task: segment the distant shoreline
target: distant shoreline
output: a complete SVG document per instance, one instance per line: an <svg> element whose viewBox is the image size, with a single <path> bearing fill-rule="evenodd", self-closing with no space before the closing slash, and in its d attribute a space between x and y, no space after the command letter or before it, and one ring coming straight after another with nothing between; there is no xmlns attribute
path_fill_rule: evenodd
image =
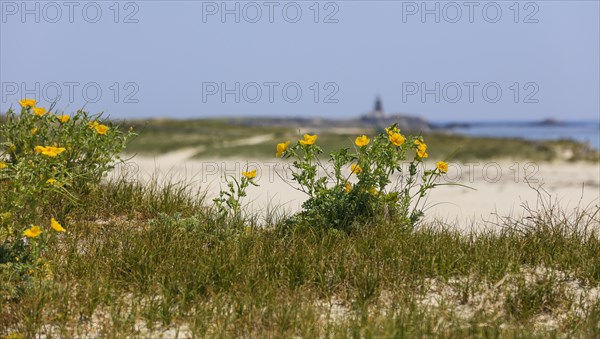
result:
<svg viewBox="0 0 600 339"><path fill-rule="evenodd" d="M368 128L382 129L396 123L401 130L410 133L446 133L474 137L484 137L522 139L536 141L553 141L568 140L580 143L596 150L600 150L600 121L568 121L552 119L521 121L476 121L470 122L458 121L432 122L417 116L401 114L374 117L366 115L351 118L341 119L330 117L319 118L313 117L265 117L261 116L249 117L221 117L190 119L176 119L156 118L149 121L222 121L248 127L285 127L322 130L361 128L370 127Z"/></svg>
<svg viewBox="0 0 600 339"><path fill-rule="evenodd" d="M581 143L597 150L600 150L600 124L596 122L575 121L545 121L523 122L506 121L504 122L484 122L462 123L447 123L442 125L438 130L446 131L451 133L469 136L484 137L519 138L529 140L571 140Z"/></svg>
<svg viewBox="0 0 600 339"><path fill-rule="evenodd" d="M466 122L460 121L438 122L430 123L437 128L446 129L480 127L484 126L489 127L543 127L541 128L550 127L588 127L600 130L600 120L596 121L572 121L548 119L543 120L525 121L486 121Z"/></svg>

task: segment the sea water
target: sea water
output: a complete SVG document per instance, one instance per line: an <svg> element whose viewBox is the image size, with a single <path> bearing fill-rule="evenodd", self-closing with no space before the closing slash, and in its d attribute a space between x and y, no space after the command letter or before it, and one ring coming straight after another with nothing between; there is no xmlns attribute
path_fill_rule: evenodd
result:
<svg viewBox="0 0 600 339"><path fill-rule="evenodd" d="M576 141L587 144L596 149L600 150L600 122L595 122L578 122L553 125L540 125L516 123L491 123L473 124L468 127L456 127L451 129L452 132L471 136L494 137L521 138L531 140L556 140L567 139Z"/></svg>

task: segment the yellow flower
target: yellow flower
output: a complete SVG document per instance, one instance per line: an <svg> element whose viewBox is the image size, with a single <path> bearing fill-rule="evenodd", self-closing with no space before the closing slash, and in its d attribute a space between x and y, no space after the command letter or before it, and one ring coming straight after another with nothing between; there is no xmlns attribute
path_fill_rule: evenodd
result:
<svg viewBox="0 0 600 339"><path fill-rule="evenodd" d="M48 111L45 108L41 107L34 107L33 109L33 113L37 116L43 116Z"/></svg>
<svg viewBox="0 0 600 339"><path fill-rule="evenodd" d="M369 193L374 196L378 195L379 192L378 191L375 187L371 187L369 190Z"/></svg>
<svg viewBox="0 0 600 339"><path fill-rule="evenodd" d="M242 172L242 175L248 179L252 179L256 177L257 173L256 169L248 172Z"/></svg>
<svg viewBox="0 0 600 339"><path fill-rule="evenodd" d="M351 164L351 172L357 174L362 172L362 168L357 164L353 164L352 166Z"/></svg>
<svg viewBox="0 0 600 339"><path fill-rule="evenodd" d="M96 121L92 121L94 122L89 122L88 125L90 129L94 129L95 128L100 124Z"/></svg>
<svg viewBox="0 0 600 339"><path fill-rule="evenodd" d="M51 147L50 152L51 153L47 155L54 156L58 155L66 150L65 148L59 147Z"/></svg>
<svg viewBox="0 0 600 339"><path fill-rule="evenodd" d="M369 144L370 140L366 135L362 135L362 136L356 138L355 141L356 146L361 147L363 147Z"/></svg>
<svg viewBox="0 0 600 339"><path fill-rule="evenodd" d="M35 135L37 133L38 129L39 128L32 128L30 132L31 132L31 135Z"/></svg>
<svg viewBox="0 0 600 339"><path fill-rule="evenodd" d="M285 141L287 142L277 144L276 149L276 157L280 157L287 149L290 143L290 141Z"/></svg>
<svg viewBox="0 0 600 339"><path fill-rule="evenodd" d="M62 227L63 226L54 219L56 218L51 218L51 228L56 231L59 232L63 232L67 231Z"/></svg>
<svg viewBox="0 0 600 339"><path fill-rule="evenodd" d="M19 101L19 103L23 108L30 107L34 107L36 104L36 100L34 99L23 99Z"/></svg>
<svg viewBox="0 0 600 339"><path fill-rule="evenodd" d="M398 133L394 133L389 136L389 140L396 146L401 146L405 141L405 137L402 135Z"/></svg>
<svg viewBox="0 0 600 339"><path fill-rule="evenodd" d="M47 180L46 183L50 185L55 185L57 182L57 180L53 178L51 178Z"/></svg>
<svg viewBox="0 0 600 339"><path fill-rule="evenodd" d="M419 140L416 140L415 143L417 146L417 154L419 158L427 158L428 156L427 151L426 153L427 147L427 145Z"/></svg>
<svg viewBox="0 0 600 339"><path fill-rule="evenodd" d="M69 121L70 120L70 116L68 115L60 115L62 116L58 116L58 118L61 123L65 123Z"/></svg>
<svg viewBox="0 0 600 339"><path fill-rule="evenodd" d="M441 161L439 162L437 162L436 165L437 169L438 169L443 173L447 173L448 169L448 163Z"/></svg>
<svg viewBox="0 0 600 339"><path fill-rule="evenodd" d="M304 137L304 139L299 141L300 144L305 145L313 145L316 141L318 137L317 135L313 135L305 134Z"/></svg>
<svg viewBox="0 0 600 339"><path fill-rule="evenodd" d="M386 133L391 137L393 134L397 134L401 132L400 131L397 127L392 127L394 128L385 128Z"/></svg>
<svg viewBox="0 0 600 339"><path fill-rule="evenodd" d="M32 226L31 228L24 231L23 234L25 236L31 238L35 238L39 236L42 232L42 231L39 226Z"/></svg>
<svg viewBox="0 0 600 339"><path fill-rule="evenodd" d="M101 124L99 124L94 127L97 133L101 135L107 134L106 133L109 129L110 128L106 126Z"/></svg>
<svg viewBox="0 0 600 339"><path fill-rule="evenodd" d="M4 162L0 162L0 170L3 169L7 168L8 166L9 165Z"/></svg>
<svg viewBox="0 0 600 339"><path fill-rule="evenodd" d="M52 157L55 157L65 151L66 149L61 147L47 146L36 146L34 149L36 153L41 154Z"/></svg>
<svg viewBox="0 0 600 339"><path fill-rule="evenodd" d="M346 182L345 187L345 192L348 193L352 190L352 184L350 182Z"/></svg>
<svg viewBox="0 0 600 339"><path fill-rule="evenodd" d="M54 157L60 154L66 150L65 148L57 147L52 147L52 146L45 152L47 153L41 153L49 156Z"/></svg>

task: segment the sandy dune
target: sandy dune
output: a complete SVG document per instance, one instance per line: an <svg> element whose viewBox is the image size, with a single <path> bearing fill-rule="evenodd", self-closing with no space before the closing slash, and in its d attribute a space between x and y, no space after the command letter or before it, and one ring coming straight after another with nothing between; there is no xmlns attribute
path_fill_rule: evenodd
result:
<svg viewBox="0 0 600 339"><path fill-rule="evenodd" d="M598 206L600 198L600 165L591 163L551 163L515 162L505 160L501 161L485 161L469 163L451 163L448 173L439 182L449 185L438 187L430 193L426 202L426 214L428 220L441 220L466 227L476 224L481 225L483 221L496 220L495 213L502 216L511 215L519 215L523 210L521 204L536 205L538 194L532 187L541 187L557 201L563 209L567 209L585 205ZM292 187L293 183L285 178L284 166L290 166L279 159L261 160L208 159L202 161L188 159L192 153L189 149L151 158L138 156L132 159L127 171L136 175L143 180L147 180L153 175L157 176L161 182L168 181L174 182L183 181L207 191L210 198L217 195L221 186L225 187L224 175L239 177L240 172L248 167L258 169L257 181L261 187L251 187L244 204L254 211L263 212L270 208L277 207L290 212L297 211L306 198L305 194ZM471 189L451 184L468 185Z"/></svg>

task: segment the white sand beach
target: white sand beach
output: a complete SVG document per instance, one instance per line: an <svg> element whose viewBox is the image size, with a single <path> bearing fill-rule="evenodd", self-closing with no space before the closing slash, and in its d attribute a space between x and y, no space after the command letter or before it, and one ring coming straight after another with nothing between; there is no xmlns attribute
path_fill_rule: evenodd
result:
<svg viewBox="0 0 600 339"><path fill-rule="evenodd" d="M484 225L486 221L496 220L497 216L519 216L523 211L523 203L535 209L539 194L534 188L541 188L564 210L588 206L595 208L600 204L600 165L596 163L539 162L500 160L465 163L451 163L448 173L439 181L448 185L440 186L431 191L425 204L427 220L442 221L450 225L458 225L462 228L469 228L473 225ZM298 211L307 195L293 188L293 182L285 179L283 168L286 164L279 159L263 160L208 159L204 160L188 159L193 152L184 150L154 157L135 156L127 166L127 171L143 180L156 176L160 182L184 182L207 193L211 199L217 195L221 186L225 188L224 176L234 176L239 178L240 172L248 167L252 169L256 168L258 173L256 181L261 187L250 187L243 204L253 212L263 213L269 209L277 208L289 212ZM468 188L452 184L459 184L469 186Z"/></svg>

